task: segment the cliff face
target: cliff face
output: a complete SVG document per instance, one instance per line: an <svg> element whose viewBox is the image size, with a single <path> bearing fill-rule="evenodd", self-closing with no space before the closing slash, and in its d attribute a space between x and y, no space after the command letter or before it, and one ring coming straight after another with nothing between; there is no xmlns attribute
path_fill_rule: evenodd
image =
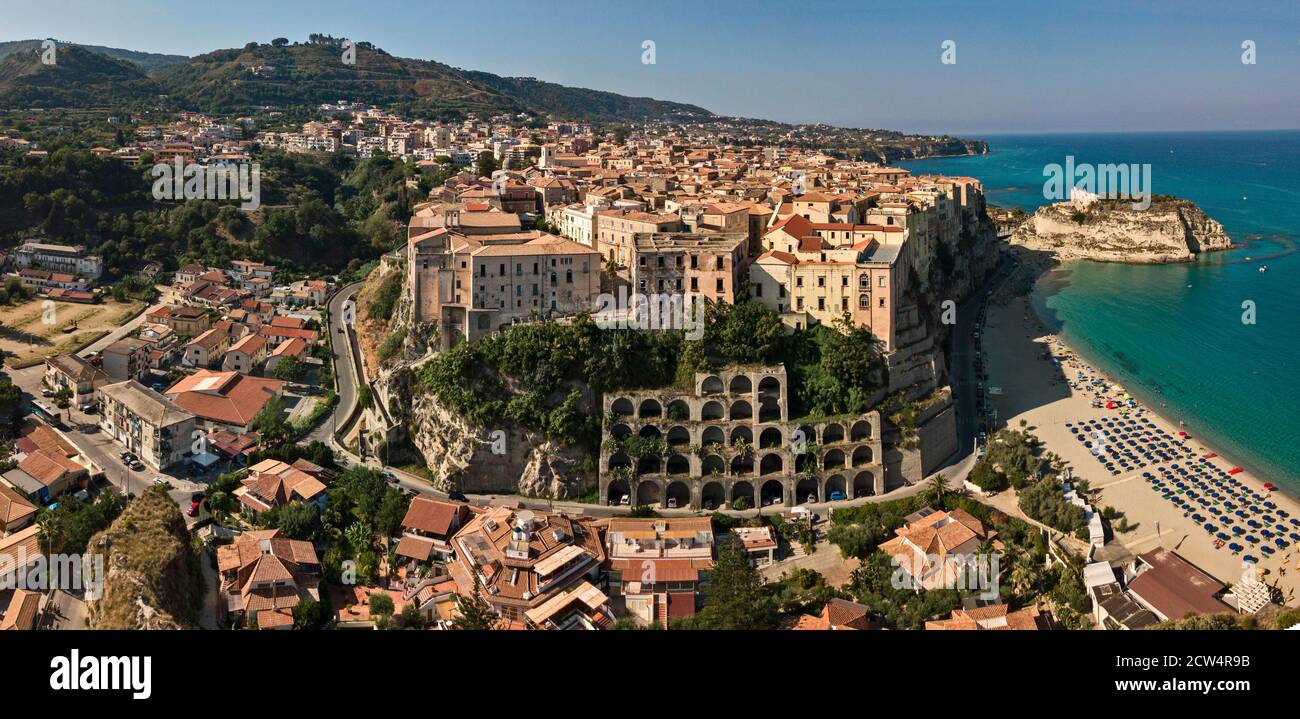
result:
<svg viewBox="0 0 1300 719"><path fill-rule="evenodd" d="M150 489L133 500L109 528L91 538L86 551L103 554L105 574L103 592L98 599L88 598L89 622L92 629L190 629L196 626L196 610L204 587L195 553L179 509L174 501L161 491Z"/></svg>
<svg viewBox="0 0 1300 719"><path fill-rule="evenodd" d="M954 138L940 138L942 139L920 141L912 139L905 143L883 145L866 149L860 153L857 159L875 161L887 164L912 159L987 154L988 146L985 141Z"/></svg>
<svg viewBox="0 0 1300 719"><path fill-rule="evenodd" d="M1201 252L1229 249L1233 245L1220 223L1212 219L1191 201L1157 196L1147 210L1138 210L1125 200L1098 200L1090 204L1062 202L1040 208L1032 217L1017 228L1010 238L1012 244L1054 253L1058 258L1133 263L1157 263L1191 261Z"/></svg>

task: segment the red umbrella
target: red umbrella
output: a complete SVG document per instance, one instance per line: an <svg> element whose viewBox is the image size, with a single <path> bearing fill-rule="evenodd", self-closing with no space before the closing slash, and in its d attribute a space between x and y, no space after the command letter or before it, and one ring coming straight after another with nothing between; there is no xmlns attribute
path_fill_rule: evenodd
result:
<svg viewBox="0 0 1300 719"><path fill-rule="evenodd" d="M1266 483L1263 485L1266 490L1270 490L1271 491L1276 489L1275 485L1274 485L1270 483Z"/></svg>
<svg viewBox="0 0 1300 719"><path fill-rule="evenodd" d="M1187 433L1184 431L1180 431L1177 433L1181 436L1187 436Z"/></svg>
<svg viewBox="0 0 1300 719"><path fill-rule="evenodd" d="M1233 475L1240 473L1244 471L1241 467L1235 467L1229 470L1229 474L1235 474Z"/></svg>
<svg viewBox="0 0 1300 719"><path fill-rule="evenodd" d="M1216 453L1211 452L1204 455L1202 456L1205 458L1213 458L1218 457Z"/></svg>

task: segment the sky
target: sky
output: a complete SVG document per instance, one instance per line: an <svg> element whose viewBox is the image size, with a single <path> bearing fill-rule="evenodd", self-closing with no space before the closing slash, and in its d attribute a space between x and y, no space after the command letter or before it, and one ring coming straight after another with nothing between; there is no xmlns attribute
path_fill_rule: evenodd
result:
<svg viewBox="0 0 1300 719"><path fill-rule="evenodd" d="M303 42L313 32L371 42L394 55L436 60L457 67L696 104L721 114L778 120L962 135L1053 132L1267 129L1300 128L1300 2L1111 1L1077 2L808 0L654 0L638 3L556 0L499 1L389 0L379 3L333 0L169 0L0 0L0 40L45 38L147 51L191 55L281 37ZM654 42L655 64L642 63L645 40ZM1242 63L1246 41L1254 43L1255 64ZM942 62L947 41L955 51L955 63Z"/></svg>

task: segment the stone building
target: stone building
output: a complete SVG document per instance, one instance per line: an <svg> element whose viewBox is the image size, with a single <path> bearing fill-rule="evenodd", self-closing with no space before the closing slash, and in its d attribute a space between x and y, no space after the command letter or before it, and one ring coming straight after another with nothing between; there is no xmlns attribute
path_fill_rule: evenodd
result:
<svg viewBox="0 0 1300 719"><path fill-rule="evenodd" d="M789 416L788 379L784 366L767 367L737 367L714 373L697 373L692 391L666 389L607 393L604 398L605 423L599 466L600 502L618 504L627 496L629 505L656 504L670 508L713 508L745 498L749 506L824 501L833 496L846 499L887 492L879 412L873 410L857 417L809 423L792 422Z"/></svg>

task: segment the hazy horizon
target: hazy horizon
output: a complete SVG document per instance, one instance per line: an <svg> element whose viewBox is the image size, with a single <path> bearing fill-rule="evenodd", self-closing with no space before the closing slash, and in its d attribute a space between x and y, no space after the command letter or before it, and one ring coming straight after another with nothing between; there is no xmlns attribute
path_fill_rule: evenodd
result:
<svg viewBox="0 0 1300 719"><path fill-rule="evenodd" d="M1286 30L1300 20L1300 3L1259 2L1228 10L1205 0L1177 3L1098 2L1086 8L1044 8L1032 3L996 2L980 8L944 1L917 8L836 0L766 7L726 0L705 5L670 0L630 17L588 0L550 6L514 1L478 4L471 8L397 0L366 17L351 17L357 6L337 0L267 4L240 0L221 5L124 0L109 7L85 0L55 0L8 7L5 34L12 40L46 38L146 52L191 56L280 37L303 43L311 32L368 41L394 55L438 61L456 67L698 105L718 114L780 121L970 136L1065 133L1284 130L1300 128L1300 43ZM655 64L642 64L644 40L655 42ZM1254 42L1256 64L1242 63L1245 41ZM946 41L953 42L955 64L942 62Z"/></svg>

